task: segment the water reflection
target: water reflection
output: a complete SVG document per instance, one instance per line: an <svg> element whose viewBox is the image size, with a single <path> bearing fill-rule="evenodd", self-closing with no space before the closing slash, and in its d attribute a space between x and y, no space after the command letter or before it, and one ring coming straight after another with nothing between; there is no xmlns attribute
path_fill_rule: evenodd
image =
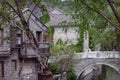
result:
<svg viewBox="0 0 120 80"><path fill-rule="evenodd" d="M120 75L117 71L112 68L109 67L105 65L97 65L99 66L94 66L96 67L92 69L88 69L83 72L78 79L79 80L120 80Z"/></svg>

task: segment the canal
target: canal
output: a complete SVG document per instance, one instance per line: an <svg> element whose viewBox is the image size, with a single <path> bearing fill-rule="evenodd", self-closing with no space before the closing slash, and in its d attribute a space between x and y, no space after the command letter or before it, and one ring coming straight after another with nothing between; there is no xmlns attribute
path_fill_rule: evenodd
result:
<svg viewBox="0 0 120 80"><path fill-rule="evenodd" d="M84 75L80 76L82 77L77 80L120 80L120 75L117 71L112 68L105 65L101 65L100 67L102 67L95 70L92 70L91 72L86 75L82 76Z"/></svg>

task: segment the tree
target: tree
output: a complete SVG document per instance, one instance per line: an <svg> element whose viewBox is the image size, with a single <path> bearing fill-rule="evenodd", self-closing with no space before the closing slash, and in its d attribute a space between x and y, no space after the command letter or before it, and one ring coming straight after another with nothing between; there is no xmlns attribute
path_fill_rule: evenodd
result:
<svg viewBox="0 0 120 80"><path fill-rule="evenodd" d="M15 27L19 27L19 29L21 25L22 26L22 30L24 30L27 36L31 43L34 43L33 45L31 44L31 45L33 49L34 50L36 51L35 55L36 55L38 61L39 61L41 69L43 69L43 73L46 74L48 74L44 72L48 72L46 71L50 72L47 65L45 60L40 56L42 55L38 55L39 53L39 47L36 39L32 32L29 28L29 20L26 20L24 14L23 15L22 11L26 5L27 2L31 3L35 3L33 4L35 5L29 16L30 17L34 10L37 5L40 9L41 7L41 11L46 11L42 4L41 5L41 0L26 0L25 2L20 0L0 0L0 15L1 15L0 17L1 21L1 25L9 25L9 27L14 27L12 26L18 25ZM19 20L19 21L14 18L16 16L18 16ZM21 70L20 68L19 74L20 76ZM50 74L51 76L50 78L52 79L52 73ZM18 26L19 23L20 26Z"/></svg>
<svg viewBox="0 0 120 80"><path fill-rule="evenodd" d="M78 43L73 47L76 47L77 51L81 51L83 50L83 32L86 30L88 30L90 35L90 47L93 51L95 49L95 45L99 44L100 42L101 46L101 50L113 50L111 49L116 48L116 50L119 50L120 48L119 40L120 41L119 37L120 31L119 33L120 28L119 23L119 11L120 13L119 5L119 1L117 0L105 0L107 1L101 0L97 0L99 1L93 0L68 0L62 1L56 0L53 5L52 2L55 0L51 0L52 7L53 6L55 6L60 8L67 12L67 14L72 16L73 20L73 22L69 23L68 24L76 26L80 27L79 28L78 33L79 31L80 35L78 41ZM47 4L47 2L49 0L45 0ZM107 35L107 31L109 36L105 36ZM79 50L77 48L79 47Z"/></svg>
<svg viewBox="0 0 120 80"><path fill-rule="evenodd" d="M102 48L103 50L111 50L114 46L115 48L120 49L119 45L120 46L120 44L119 44L119 35L120 33L119 30L120 30L120 27L119 24L120 24L119 19L120 18L120 15L118 15L119 14L119 5L118 4L119 4L118 0L114 0L114 1L113 0L107 0L108 1L100 0L100 1L90 1L90 0L85 0L84 2L83 0L77 1L77 4L82 6L81 7L77 7L78 8L77 11L78 13L83 14L84 13L85 15L83 15L84 17L81 19L87 23L87 26L82 22L84 24L84 26L86 26L86 27L89 26L88 28L90 27L91 28L91 27L98 27L96 29L99 39L96 39L97 41L100 41L101 44L102 44ZM104 35L104 36L99 36L102 35L102 33L104 34L107 31L109 32ZM82 12L82 9L84 8L85 11ZM109 36L106 36L106 35L109 35ZM111 37L114 37L111 39ZM87 21L86 19L88 19ZM112 27L114 27L113 29ZM109 33L111 34L109 35ZM105 39L103 39L104 37ZM80 8L83 7L83 8ZM85 16L85 15L87 15ZM91 37L92 38L92 36ZM85 12L85 13L84 12ZM85 17L85 18L84 17ZM84 20L85 19L85 20ZM97 37L97 36L96 36ZM95 38L94 38L95 39ZM94 42L94 41L93 41ZM107 43L107 44L106 44ZM112 47L112 48L111 47Z"/></svg>
<svg viewBox="0 0 120 80"><path fill-rule="evenodd" d="M70 47L70 46L66 45L63 46L63 45L60 46L60 45L55 47L59 47L59 48L57 48L57 51L55 52L56 54L55 58L56 59L54 63L55 64L58 65L61 68L60 74L61 74L61 79L63 79L64 78L63 75L64 75L64 73L67 73L68 72L67 76L69 79L68 80L72 77L75 77L75 75L74 72L72 72L72 71L75 71L73 69L74 68L74 60L73 57L74 57L74 51L72 47ZM73 76L70 77L70 75L74 74ZM72 71L71 70L72 70Z"/></svg>

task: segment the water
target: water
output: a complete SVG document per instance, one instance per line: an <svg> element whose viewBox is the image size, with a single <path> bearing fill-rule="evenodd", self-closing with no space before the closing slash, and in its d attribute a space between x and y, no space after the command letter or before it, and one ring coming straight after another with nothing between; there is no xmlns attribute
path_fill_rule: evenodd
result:
<svg viewBox="0 0 120 80"><path fill-rule="evenodd" d="M88 74L84 76L83 75L81 79L79 78L78 80L120 80L120 74L112 68L108 67L109 66L102 65L101 68L100 68L96 70L94 70Z"/></svg>
<svg viewBox="0 0 120 80"><path fill-rule="evenodd" d="M120 74L112 68L108 67L109 66L102 66L102 72L99 76L99 79L97 80L120 80Z"/></svg>

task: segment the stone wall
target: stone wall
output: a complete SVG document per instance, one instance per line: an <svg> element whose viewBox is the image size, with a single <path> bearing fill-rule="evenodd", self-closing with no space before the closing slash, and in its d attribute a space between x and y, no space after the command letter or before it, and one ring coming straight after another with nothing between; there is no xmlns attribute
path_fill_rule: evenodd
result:
<svg viewBox="0 0 120 80"><path fill-rule="evenodd" d="M70 45L72 43L73 44L77 43L77 39L79 36L78 31L77 33L78 27L54 27L54 35L52 36L54 36L53 40L55 44L59 38L60 39L64 42L67 41Z"/></svg>

